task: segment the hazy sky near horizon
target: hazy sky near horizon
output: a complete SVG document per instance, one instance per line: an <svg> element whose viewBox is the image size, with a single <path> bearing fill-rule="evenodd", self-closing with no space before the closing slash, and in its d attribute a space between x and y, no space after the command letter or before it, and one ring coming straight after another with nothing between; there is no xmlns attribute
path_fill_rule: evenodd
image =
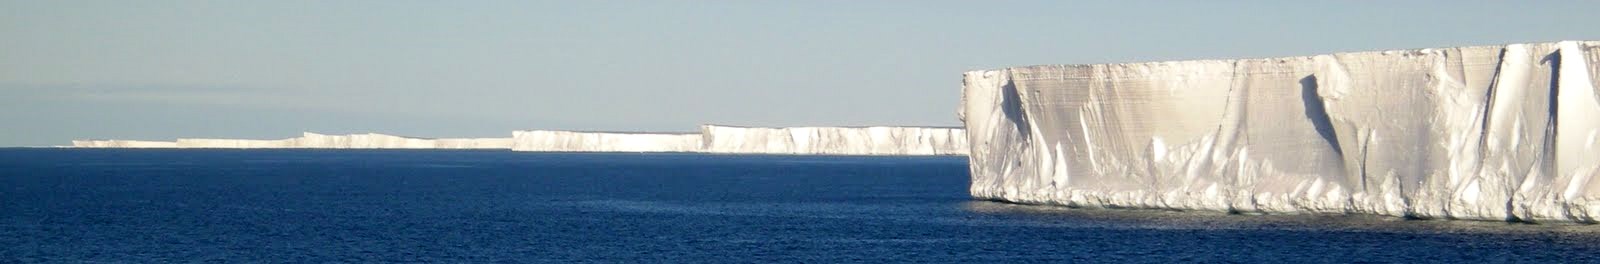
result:
<svg viewBox="0 0 1600 264"><path fill-rule="evenodd" d="M0 146L63 146L78 138L171 140L178 137L287 138L305 131L328 133L377 132L420 137L507 137L513 129L644 131L693 131L701 123L761 126L830 125L905 125L954 126L962 71L1025 65L1308 55L1335 52L1600 38L1600 2L1442 1L1361 2L1371 5L1347 5L1331 1L594 1L44 1L0 0Z"/></svg>

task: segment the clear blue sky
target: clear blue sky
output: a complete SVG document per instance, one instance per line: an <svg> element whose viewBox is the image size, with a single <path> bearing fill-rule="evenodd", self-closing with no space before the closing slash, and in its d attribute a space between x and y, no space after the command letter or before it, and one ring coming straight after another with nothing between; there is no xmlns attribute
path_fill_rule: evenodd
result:
<svg viewBox="0 0 1600 264"><path fill-rule="evenodd" d="M285 138L306 131L330 133L377 132L423 137L506 136L514 129L692 131L701 123L776 126L809 125L959 125L955 117L962 71L1025 65L1305 55L1342 51L1453 46L1600 38L1600 2L1443 1L1342 3L1271 1L578 1L547 2L507 1L0 1L0 146L66 145L73 138L168 139L179 137Z"/></svg>

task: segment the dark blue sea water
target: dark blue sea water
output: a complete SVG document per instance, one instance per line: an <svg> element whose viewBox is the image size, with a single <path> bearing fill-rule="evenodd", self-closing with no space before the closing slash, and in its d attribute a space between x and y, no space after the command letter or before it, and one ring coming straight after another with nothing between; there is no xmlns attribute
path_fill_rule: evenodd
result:
<svg viewBox="0 0 1600 264"><path fill-rule="evenodd" d="M849 262L1275 262L1595 262L1600 250L1600 226L1540 225L1453 221L1420 221L1378 217L1317 215L1259 216L1200 212L1076 209L972 201L968 195L964 157L849 157L656 154L551 154L493 151L166 150L0 149L0 262L417 262L801 262L824 263Z"/></svg>

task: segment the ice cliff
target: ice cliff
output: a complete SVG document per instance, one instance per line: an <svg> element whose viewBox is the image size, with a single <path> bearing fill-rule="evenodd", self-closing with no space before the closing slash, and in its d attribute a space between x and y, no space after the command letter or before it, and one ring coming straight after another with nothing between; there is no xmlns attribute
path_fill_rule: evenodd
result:
<svg viewBox="0 0 1600 264"><path fill-rule="evenodd" d="M700 133L587 132L544 130L514 131L511 138L444 138L438 139L416 138L379 134L328 135L304 132L301 137L273 140L233 139L179 139L172 141L74 140L73 147L96 148L302 148L341 149L509 149L515 151L554 152L676 152L744 154L843 155L965 155L967 149L965 132L958 128L897 127L814 127L760 128L705 125Z"/></svg>
<svg viewBox="0 0 1600 264"><path fill-rule="evenodd" d="M966 135L961 128L906 127L796 127L772 128L705 125L702 129L705 145L705 152L716 153L789 154L860 155L965 155L967 148Z"/></svg>
<svg viewBox="0 0 1600 264"><path fill-rule="evenodd" d="M380 134L327 135L307 132L300 137L276 140L228 139L195 139L183 138L168 142L158 141L90 140L73 140L74 147L100 148L124 148L133 147L156 148L236 148L240 149L257 148L313 148L336 149L509 149L512 142L510 138L446 138L436 139L414 138Z"/></svg>
<svg viewBox="0 0 1600 264"><path fill-rule="evenodd" d="M1191 209L1254 213L1312 212L1373 214L1422 218L1595 222L1600 210L1600 181L1591 181L1600 166L1600 92L1596 92L1600 42L1569 42L1345 53L1300 57L1082 65L1047 65L966 72L961 115L971 140L971 193L975 198L1027 203L1093 207Z"/></svg>
<svg viewBox="0 0 1600 264"><path fill-rule="evenodd" d="M175 142L167 141L152 141L130 140L72 140L73 147L94 148L176 148Z"/></svg>
<svg viewBox="0 0 1600 264"><path fill-rule="evenodd" d="M513 151L571 152L680 152L746 154L839 155L962 155L966 153L966 137L962 129L954 128L898 127L805 127L765 128L704 125L700 133L637 133L550 131L545 130L517 131L513 132Z"/></svg>
<svg viewBox="0 0 1600 264"><path fill-rule="evenodd" d="M685 133L639 133L617 132L591 132L536 130L529 131L514 131L512 138L514 142L511 149L516 151L563 152L698 152L702 144L702 138L701 134Z"/></svg>

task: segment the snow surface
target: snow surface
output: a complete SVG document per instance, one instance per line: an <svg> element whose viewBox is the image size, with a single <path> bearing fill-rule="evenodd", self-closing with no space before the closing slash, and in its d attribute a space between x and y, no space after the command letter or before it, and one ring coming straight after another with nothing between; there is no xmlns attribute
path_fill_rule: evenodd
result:
<svg viewBox="0 0 1600 264"><path fill-rule="evenodd" d="M971 141L972 196L982 199L1074 206L1211 210L1253 213L1358 213L1424 218L1595 222L1600 213L1600 181L1590 181L1600 168L1600 93L1596 93L1600 42L1569 42L1349 53L1300 57L1081 65L1047 65L966 72L961 115Z"/></svg>

